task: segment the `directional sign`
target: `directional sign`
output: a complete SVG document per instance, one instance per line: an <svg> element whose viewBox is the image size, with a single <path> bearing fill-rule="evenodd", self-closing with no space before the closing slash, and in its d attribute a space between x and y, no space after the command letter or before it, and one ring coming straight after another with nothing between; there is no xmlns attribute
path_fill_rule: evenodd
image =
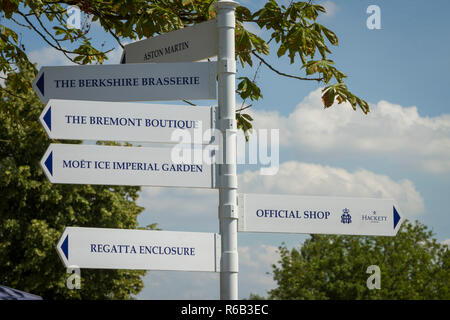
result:
<svg viewBox="0 0 450 320"><path fill-rule="evenodd" d="M212 272L219 272L220 235L212 233L182 232L121 229L66 227L57 245L57 251L65 267L74 266L81 268L118 269L147 270L201 271Z"/></svg>
<svg viewBox="0 0 450 320"><path fill-rule="evenodd" d="M125 45L121 60L122 63L178 62L187 61L196 61L216 56L218 51L217 36L217 24L215 19L181 29L165 34L139 41Z"/></svg>
<svg viewBox="0 0 450 320"><path fill-rule="evenodd" d="M47 103L49 99L89 100L98 101L146 101L192 99L216 99L216 62L191 62L189 63L169 63L147 64L64 66L42 67L33 82L33 88L43 103Z"/></svg>
<svg viewBox="0 0 450 320"><path fill-rule="evenodd" d="M105 140L120 141L139 141L163 143L178 143L176 131L180 133L187 133L192 142L207 143L211 142L211 134L207 135L214 127L215 117L214 109L210 107L183 106L154 104L84 101L74 100L63 100L51 99L40 116L40 120L49 137L53 139Z"/></svg>
<svg viewBox="0 0 450 320"><path fill-rule="evenodd" d="M206 152L200 148L183 148L177 145L173 147L129 147L59 144L51 144L41 160L41 166L48 178L53 183L81 184L123 185L151 186L213 188L215 183L214 165L202 162L202 157ZM189 161L191 159L196 161Z"/></svg>
<svg viewBox="0 0 450 320"><path fill-rule="evenodd" d="M253 194L240 194L238 199L239 205L239 212L238 231L251 232L272 232L287 233L328 234L369 235L388 236L395 236L403 220L400 216L393 200L385 199L320 197L281 195Z"/></svg>

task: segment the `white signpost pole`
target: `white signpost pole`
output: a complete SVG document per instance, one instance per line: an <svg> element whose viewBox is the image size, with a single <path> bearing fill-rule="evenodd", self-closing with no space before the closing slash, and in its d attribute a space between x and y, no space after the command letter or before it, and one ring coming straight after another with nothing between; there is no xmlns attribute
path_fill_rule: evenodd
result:
<svg viewBox="0 0 450 320"><path fill-rule="evenodd" d="M220 299L225 300L238 300L238 262L237 239L237 224L238 220L237 203L236 147L236 139L237 129L235 117L235 75L236 71L235 58L235 10L238 4L234 1L224 0L215 3L217 10L218 48L218 95L219 117L219 127L223 135L220 158L223 164L219 164L219 223L222 245L220 284Z"/></svg>

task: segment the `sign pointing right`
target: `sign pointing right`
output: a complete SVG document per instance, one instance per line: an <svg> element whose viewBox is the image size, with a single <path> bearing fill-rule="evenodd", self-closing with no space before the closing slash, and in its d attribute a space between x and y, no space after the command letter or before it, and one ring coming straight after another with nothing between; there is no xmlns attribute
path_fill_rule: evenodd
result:
<svg viewBox="0 0 450 320"><path fill-rule="evenodd" d="M130 63L151 63L193 61L197 61L216 56L218 52L217 33L217 23L215 19L207 21L164 34L138 41L125 45L121 60L121 64Z"/></svg>
<svg viewBox="0 0 450 320"><path fill-rule="evenodd" d="M305 233L310 234L338 234L361 235L392 236L396 235L403 221L393 200L389 199L354 198L323 197L307 196L279 195L244 194L239 194L239 212L238 231L245 232Z"/></svg>

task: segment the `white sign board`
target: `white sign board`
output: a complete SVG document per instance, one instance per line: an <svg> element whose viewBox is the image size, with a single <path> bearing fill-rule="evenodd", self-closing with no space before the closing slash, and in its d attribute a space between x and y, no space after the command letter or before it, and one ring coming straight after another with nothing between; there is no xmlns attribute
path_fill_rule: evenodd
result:
<svg viewBox="0 0 450 320"><path fill-rule="evenodd" d="M238 231L249 232L268 232L291 233L320 234L374 235L379 236L395 236L403 220L400 216L393 200L385 199L324 197L283 195L261 194L240 194L238 198L239 212Z"/></svg>
<svg viewBox="0 0 450 320"><path fill-rule="evenodd" d="M57 245L57 251L65 267L74 266L81 268L116 269L151 270L196 271L218 272L220 267L220 235L212 233L179 232L143 230L96 228L66 227Z"/></svg>
<svg viewBox="0 0 450 320"><path fill-rule="evenodd" d="M210 143L212 134L206 135L214 128L215 118L213 107L182 106L172 105L114 102L107 102L51 99L40 116L40 120L49 137L53 139L105 140L112 141L138 141L162 143L174 143L178 142L174 133L177 130L188 134L194 143Z"/></svg>
<svg viewBox="0 0 450 320"><path fill-rule="evenodd" d="M200 161L191 161L183 160L181 156L192 155L191 159L196 159L195 148L182 148L177 145L173 147L131 147L59 144L51 144L41 160L41 166L51 183L82 184L121 185L174 187L214 188L215 180L214 166ZM203 151L201 146L197 150Z"/></svg>
<svg viewBox="0 0 450 320"><path fill-rule="evenodd" d="M62 66L42 67L33 82L33 88L43 103L47 103L49 99L88 100L99 101L144 101L167 100L198 99L216 99L216 62L191 62L186 63L135 64L103 65Z"/></svg>
<svg viewBox="0 0 450 320"><path fill-rule="evenodd" d="M197 61L216 56L218 51L217 32L217 24L215 19L205 22L157 36L125 45L124 50L122 54L121 63L151 63L170 62Z"/></svg>

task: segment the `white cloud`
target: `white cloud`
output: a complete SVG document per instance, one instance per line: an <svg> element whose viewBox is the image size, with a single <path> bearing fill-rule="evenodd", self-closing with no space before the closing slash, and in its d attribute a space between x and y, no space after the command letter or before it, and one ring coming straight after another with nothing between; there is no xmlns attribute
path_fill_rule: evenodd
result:
<svg viewBox="0 0 450 320"><path fill-rule="evenodd" d="M170 212L175 217L190 215L197 216L210 212L209 208L213 205L214 199L218 198L218 191L216 190L188 188L169 188L143 187L144 198L147 202L144 203L149 210L157 212L158 211ZM196 201L190 201L187 199L196 199ZM151 204L147 203L151 200ZM216 203L214 207L218 207Z"/></svg>
<svg viewBox="0 0 450 320"><path fill-rule="evenodd" d="M248 22L244 22L243 25L246 30L260 37L264 37L262 36L269 33L266 29L262 29L255 23Z"/></svg>
<svg viewBox="0 0 450 320"><path fill-rule="evenodd" d="M272 271L271 266L277 262L279 258L278 247L263 244L262 245L250 247L248 246L242 246L238 248L239 256L239 268L241 276L240 282L242 286L246 286L250 288L250 292L256 293L259 292L265 292L276 286L271 274L269 273Z"/></svg>
<svg viewBox="0 0 450 320"><path fill-rule="evenodd" d="M366 116L359 110L354 113L349 104L336 105L324 111L321 100L321 89L319 88L308 95L289 116L285 117L276 112L254 111L250 112L255 119L255 128L275 128L280 129L280 142L282 146L319 154L329 154L341 156L347 153L360 153L369 154L375 157L383 158L387 156L403 164L411 164L427 172L436 173L450 173L450 115L446 114L435 117L422 117L415 106L405 107L382 100L376 104L371 104L371 112Z"/></svg>
<svg viewBox="0 0 450 320"><path fill-rule="evenodd" d="M120 60L122 55L123 50L121 46L119 45L117 45L114 49L108 53L107 54L108 60L105 62L108 64L120 64ZM124 42L121 44L125 45L129 43L130 42Z"/></svg>
<svg viewBox="0 0 450 320"><path fill-rule="evenodd" d="M51 47L45 47L38 50L31 51L28 55L29 59L32 63L38 63L39 67L45 66L62 65L74 65L63 53Z"/></svg>
<svg viewBox="0 0 450 320"><path fill-rule="evenodd" d="M378 174L365 170L361 169L354 172L350 172L340 168L336 168L328 166L291 161L281 164L277 175L273 176L261 176L258 171L247 171L239 176L239 185L241 192L285 194L326 196L358 197L385 198L395 199L403 213L406 217L413 217L424 212L424 200L411 181L407 180L395 181L387 176Z"/></svg>
<svg viewBox="0 0 450 320"><path fill-rule="evenodd" d="M70 61L62 52L55 49L51 47L45 47L37 50L30 51L28 55L29 59L32 63L38 63L38 67L47 66L77 65ZM118 44L117 47L113 50L107 53L108 60L106 60L105 64L119 64L122 52L123 50ZM73 57L75 55L71 54L69 56Z"/></svg>
<svg viewBox="0 0 450 320"><path fill-rule="evenodd" d="M323 2L319 2L318 4L323 6L325 8L326 12L323 16L327 17L331 17L335 16L339 8L334 2L330 1L325 1Z"/></svg>
<svg viewBox="0 0 450 320"><path fill-rule="evenodd" d="M243 265L249 267L253 267L257 268L261 266L261 265L265 265L269 266L277 261L279 257L278 248L274 246L260 245L259 247L253 248L246 246L240 247L238 248L239 254L239 261L241 266Z"/></svg>
<svg viewBox="0 0 450 320"><path fill-rule="evenodd" d="M450 247L450 239L447 239L443 241L440 243L446 245L449 247Z"/></svg>
<svg viewBox="0 0 450 320"><path fill-rule="evenodd" d="M138 299L176 300L196 300L219 299L219 273L193 272L186 272L174 271L170 272L166 271L150 271L144 279L144 288L138 296Z"/></svg>

